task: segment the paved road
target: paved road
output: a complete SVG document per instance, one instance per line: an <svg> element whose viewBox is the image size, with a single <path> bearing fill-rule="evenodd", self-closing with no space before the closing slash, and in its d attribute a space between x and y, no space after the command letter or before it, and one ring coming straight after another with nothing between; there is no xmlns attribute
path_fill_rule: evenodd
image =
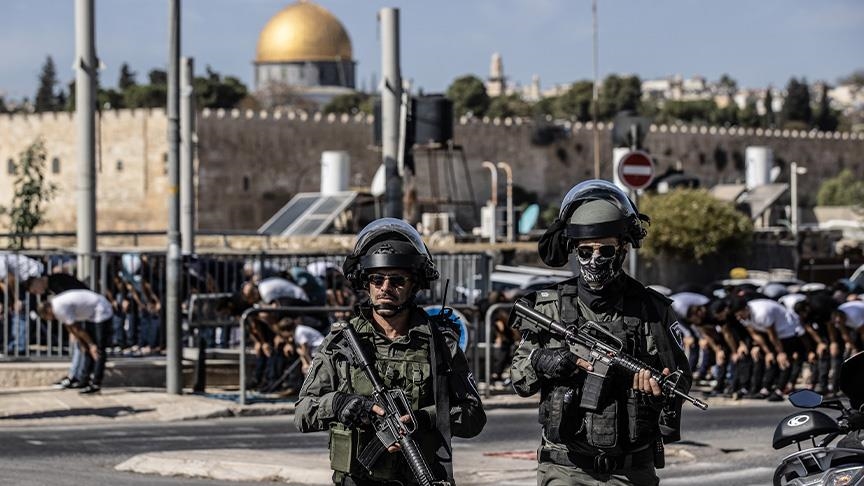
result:
<svg viewBox="0 0 864 486"><path fill-rule="evenodd" d="M43 485L86 484L95 486L124 484L137 485L193 485L204 484L235 485L244 483L204 481L186 478L167 478L137 475L114 471L114 466L137 454L144 452L234 448L272 450L289 449L326 451L325 434L298 434L290 417L282 416L265 418L237 418L179 423L156 423L143 425L77 426L44 428L0 429L0 485ZM680 448L694 457L674 460L675 464L660 472L665 486L697 484L704 486L768 484L775 464L784 453L771 450L770 442L775 424L792 409L788 404L760 404L713 408L707 412L689 411L685 414L686 440ZM536 448L539 433L535 409L496 409L489 412L489 425L478 439L455 442L457 468L471 467L458 462L459 449L489 452L530 451ZM503 484L528 486L536 484L530 470L507 477Z"/></svg>

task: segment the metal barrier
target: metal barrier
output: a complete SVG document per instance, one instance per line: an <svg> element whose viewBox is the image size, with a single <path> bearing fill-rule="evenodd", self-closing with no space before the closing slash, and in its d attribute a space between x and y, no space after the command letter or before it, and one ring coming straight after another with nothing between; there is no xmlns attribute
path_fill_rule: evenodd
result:
<svg viewBox="0 0 864 486"><path fill-rule="evenodd" d="M353 307L317 306L319 307L305 306L287 306L283 307L250 308L244 311L240 319L240 323L242 323L242 329L240 333L239 376L239 405L246 405L246 331L249 318L262 313L283 312L294 312L302 315L306 313L325 312L344 312L353 310Z"/></svg>
<svg viewBox="0 0 864 486"><path fill-rule="evenodd" d="M485 326L484 359L484 378L486 386L484 393L484 398L488 398L491 394L492 381L491 380L491 351L493 347L493 333L491 332L493 315L500 309L511 309L514 303L497 303L492 305L488 308L484 317Z"/></svg>
<svg viewBox="0 0 864 486"><path fill-rule="evenodd" d="M116 348L147 344L152 348L160 348L163 338L166 257L164 252L102 252L84 257L68 252L26 250L19 252L0 252L0 259L16 258L35 265L33 275L63 272L74 275L80 265L88 269L86 283L90 289L106 295L118 305L114 323ZM243 282L252 274L264 276L294 269L306 270L308 266L341 268L345 256L319 253L299 254L255 253L206 253L184 258L181 282L181 301L186 302L194 295L227 295L238 291ZM58 358L68 355L68 340L60 324L44 322L32 313L44 298L27 293L22 287L25 279L12 277L13 272L6 272L5 278L0 278L2 286L0 321L3 348L0 352L0 359L29 359ZM435 304L442 300L445 283L450 280L447 302L449 307L472 306L478 298L489 293L492 255L485 253L446 254L441 252L433 257L442 277L417 297L419 302ZM123 312L122 299L129 302L127 314Z"/></svg>

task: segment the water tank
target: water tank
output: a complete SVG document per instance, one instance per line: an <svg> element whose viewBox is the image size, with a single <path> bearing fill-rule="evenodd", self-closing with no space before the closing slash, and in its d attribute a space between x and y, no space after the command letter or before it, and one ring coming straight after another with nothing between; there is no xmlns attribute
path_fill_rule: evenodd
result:
<svg viewBox="0 0 864 486"><path fill-rule="evenodd" d="M750 189L771 183L770 171L773 165L773 151L770 147L758 146L748 146L745 151L746 189Z"/></svg>
<svg viewBox="0 0 864 486"><path fill-rule="evenodd" d="M375 97L373 104L373 112L374 118L373 127L373 145L377 147L382 147L382 132L381 101L380 97ZM414 120L409 117L406 135L406 151L408 151L414 144L415 127ZM411 98L411 112L413 113L416 108L416 98Z"/></svg>
<svg viewBox="0 0 864 486"><path fill-rule="evenodd" d="M344 151L323 151L321 158L321 181L320 192L324 195L331 195L336 193L348 191L348 187L350 170L350 158L348 152Z"/></svg>
<svg viewBox="0 0 864 486"><path fill-rule="evenodd" d="M414 112L415 138L417 144L439 143L443 144L453 139L453 102L442 95L417 96Z"/></svg>

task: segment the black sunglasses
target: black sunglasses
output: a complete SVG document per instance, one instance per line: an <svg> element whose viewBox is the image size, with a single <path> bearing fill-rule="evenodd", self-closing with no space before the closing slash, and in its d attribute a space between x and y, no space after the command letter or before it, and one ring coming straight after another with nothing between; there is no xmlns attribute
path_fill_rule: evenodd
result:
<svg viewBox="0 0 864 486"><path fill-rule="evenodd" d="M578 258L585 260L591 259L595 251L596 250L602 258L610 258L614 257L617 251L617 247L614 245L603 245L596 247L588 245L583 245L576 248Z"/></svg>
<svg viewBox="0 0 864 486"><path fill-rule="evenodd" d="M389 281L390 285L394 287L402 287L407 284L410 279L406 276L396 275L370 274L368 277L369 284L370 283L376 287L380 287L384 285L385 281Z"/></svg>

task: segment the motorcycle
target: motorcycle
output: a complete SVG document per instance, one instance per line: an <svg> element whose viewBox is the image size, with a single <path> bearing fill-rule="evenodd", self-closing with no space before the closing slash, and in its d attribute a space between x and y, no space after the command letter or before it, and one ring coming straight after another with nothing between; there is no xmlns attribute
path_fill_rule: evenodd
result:
<svg viewBox="0 0 864 486"><path fill-rule="evenodd" d="M791 414L782 419L775 430L773 441L773 449L781 449L796 443L798 451L786 456L775 470L773 481L774 486L864 486L864 352L860 352L846 360L841 367L840 388L847 398L834 398L826 399L821 395L810 390L802 390L792 393L788 398L795 407L809 409L822 408L841 412L835 419L822 411L812 410ZM812 447L802 448L801 442L812 441ZM841 435L845 437L832 447L831 443ZM817 444L816 437L825 436Z"/></svg>

